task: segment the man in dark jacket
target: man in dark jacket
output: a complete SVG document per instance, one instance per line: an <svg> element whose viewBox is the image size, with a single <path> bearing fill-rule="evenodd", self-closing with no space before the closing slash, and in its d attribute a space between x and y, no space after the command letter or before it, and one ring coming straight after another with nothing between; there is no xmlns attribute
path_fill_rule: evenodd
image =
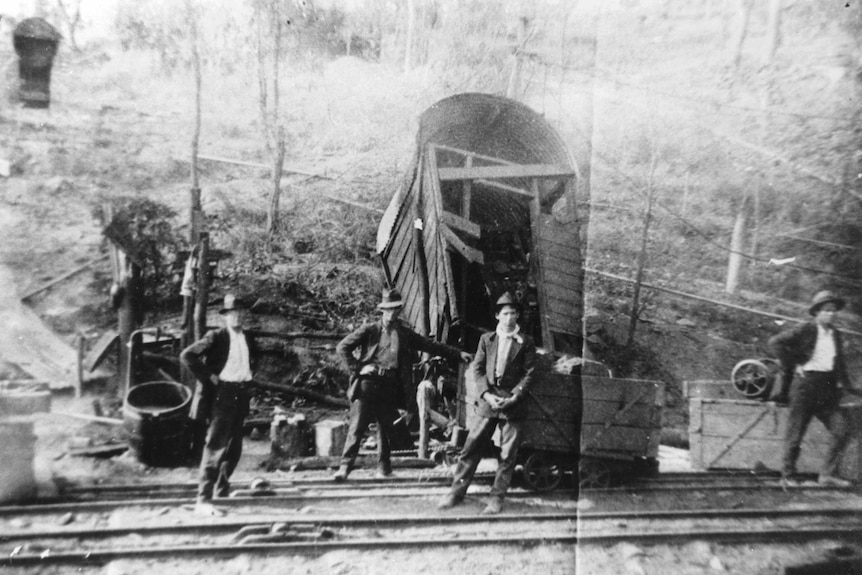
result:
<svg viewBox="0 0 862 575"><path fill-rule="evenodd" d="M841 334L833 325L835 313L845 306L845 301L829 291L821 291L814 296L809 311L813 321L792 327L769 339L768 345L781 363L782 373L772 399L780 404L787 403L789 394L789 415L785 439L782 475L785 484L795 484L796 465L805 431L813 416L819 418L831 435L827 455L818 480L825 486L849 487L850 482L835 476L841 452L849 439L849 423L839 407L839 384L849 388L850 384L844 361ZM799 375L799 379L793 383L794 374Z"/></svg>
<svg viewBox="0 0 862 575"><path fill-rule="evenodd" d="M224 316L225 327L209 331L203 338L187 347L181 354L181 360L198 379L191 409L191 419L208 424L200 468L196 510L202 514L214 515L219 513L212 505L214 490L217 497L227 497L229 493L229 479L240 459L243 439L243 421L248 413L252 379L253 359L256 355L255 341L242 329L248 308L232 294L226 294L223 307L219 313Z"/></svg>
<svg viewBox="0 0 862 575"><path fill-rule="evenodd" d="M344 481L352 469L363 437L370 423L376 421L379 429L378 448L378 476L391 476L390 443L394 422L399 417L398 408L406 408L406 386L410 384L412 377L411 367L413 362L412 353L419 351L467 362L473 357L453 347L435 342L419 335L397 320L403 305L400 293L394 289L384 291L382 301L378 306L381 313L381 321L362 326L344 338L338 345L336 351L342 359L351 375L348 393L350 403L350 422L340 466L333 479L338 482ZM358 358L354 353L355 349L359 351Z"/></svg>
<svg viewBox="0 0 862 575"><path fill-rule="evenodd" d="M453 507L463 500L479 463L484 449L498 425L502 427L502 440L500 457L490 499L482 513L499 514L513 474L522 435L522 427L527 407L525 399L533 379L536 357L535 345L531 337L520 332L517 322L520 311L519 303L507 292L496 303L496 318L498 322L496 331L482 335L472 366L478 398L476 405L479 418L470 428L467 440L460 454L452 486L449 493L437 506L441 509Z"/></svg>

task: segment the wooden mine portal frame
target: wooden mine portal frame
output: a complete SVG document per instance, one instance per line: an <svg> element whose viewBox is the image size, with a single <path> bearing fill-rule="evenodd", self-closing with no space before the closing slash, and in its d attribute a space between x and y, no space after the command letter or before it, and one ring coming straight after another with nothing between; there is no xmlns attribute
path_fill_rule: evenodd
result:
<svg viewBox="0 0 862 575"><path fill-rule="evenodd" d="M424 216L426 245L435 234L445 248L435 255L443 260L442 266L453 326L461 326L462 343L472 347L482 331L493 327L491 312L493 301L504 291L511 291L524 303L521 325L549 352L562 352L581 355L581 324L583 309L583 280L579 230L574 205L575 171L569 167L545 164L520 164L447 146L428 144L420 171L422 194L417 210ZM563 195L567 200L564 210L553 209ZM487 305L473 305L482 300Z"/></svg>

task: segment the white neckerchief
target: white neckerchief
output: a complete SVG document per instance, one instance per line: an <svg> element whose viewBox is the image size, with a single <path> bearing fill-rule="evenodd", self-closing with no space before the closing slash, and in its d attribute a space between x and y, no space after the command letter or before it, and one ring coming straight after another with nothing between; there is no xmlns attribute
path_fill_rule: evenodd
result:
<svg viewBox="0 0 862 575"><path fill-rule="evenodd" d="M499 325L496 330L496 334L498 339L497 351L497 355L495 363L495 379L499 379L504 373L508 356L511 346L512 340L516 340L520 345L524 339L519 335L520 327L516 324L515 329L509 332L502 331Z"/></svg>

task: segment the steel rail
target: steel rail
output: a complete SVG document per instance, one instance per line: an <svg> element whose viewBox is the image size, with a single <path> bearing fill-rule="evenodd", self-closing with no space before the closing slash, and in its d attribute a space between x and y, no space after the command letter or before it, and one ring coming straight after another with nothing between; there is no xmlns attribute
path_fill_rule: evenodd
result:
<svg viewBox="0 0 862 575"><path fill-rule="evenodd" d="M512 523L546 521L578 521L577 513L538 513L520 514L508 513L496 515L446 515L434 516L424 515L402 516L315 516L301 515L293 516L277 515L212 522L200 522L184 524L154 525L146 525L110 528L79 528L24 532L20 531L0 533L0 542L43 539L98 538L120 537L132 534L145 535L180 534L185 533L219 533L235 531L247 526L263 526L281 523L292 525L311 525L331 527L350 527L373 526L379 528L437 525L452 525L478 523Z"/></svg>
<svg viewBox="0 0 862 575"><path fill-rule="evenodd" d="M823 492L832 491L854 492L859 491L859 487L840 487L820 485L816 483L788 486L782 485L776 480L773 484L755 481L742 483L697 483L693 484L675 483L664 485L626 485L617 487L597 488L581 488L581 492L587 494L608 494L675 491L701 491L705 490L728 491L763 490L778 491L807 491L811 490Z"/></svg>
<svg viewBox="0 0 862 575"><path fill-rule="evenodd" d="M14 567L77 564L101 565L117 559L150 559L207 556L233 556L252 553L271 554L293 553L297 554L322 553L334 550L354 549L363 551L421 547L507 545L530 546L549 544L572 544L578 541L577 534L531 535L468 537L456 539L428 538L383 540L379 539L360 539L345 541L299 542L214 545L195 545L97 550L40 554L23 554L0 559L0 566Z"/></svg>
<svg viewBox="0 0 862 575"><path fill-rule="evenodd" d="M267 480L271 488L280 488L313 486L378 485L442 483L449 484L452 480L452 476L409 476L405 475L380 479L371 477L367 478L357 478L351 477L346 483L336 484L330 476L318 478L302 478ZM147 490L156 491L185 489L194 490L198 487L197 481L179 482L120 484L80 485L64 486L61 491L65 494L101 493L121 493ZM249 484L255 479L265 477L257 476L239 478L231 477L231 484L236 486ZM474 481L482 481L494 478L494 473L476 473Z"/></svg>
<svg viewBox="0 0 862 575"><path fill-rule="evenodd" d="M36 503L29 505L0 506L0 517L6 516L96 511L104 511L118 508L133 507L180 506L195 502L193 498L160 498L154 497L142 499L115 499L100 501L89 501ZM441 490L410 493L393 492L392 489L369 493L357 492L348 492L349 488L345 488L346 493L311 494L307 493L232 497L218 499L217 504L231 507L264 503L269 504L282 504L299 503L306 504L311 501L380 498L388 499L422 497L440 495ZM538 493L514 491L507 493L507 498L514 499L536 497ZM574 495L577 491L555 491L554 496ZM480 497L487 496L489 491L470 492L470 495Z"/></svg>
<svg viewBox="0 0 862 575"><path fill-rule="evenodd" d="M216 533L236 530L248 526L259 526L283 523L294 525L313 525L333 527L358 527L369 524L379 528L392 527L477 523L556 521L578 521L580 525L587 523L610 520L644 520L648 521L702 519L776 519L815 516L834 518L851 517L862 518L862 507L853 508L839 507L810 507L806 508L782 509L764 508L724 509L628 511L601 511L565 513L510 513L493 516L479 515L432 516L426 515L400 516L334 516L282 515L260 516L254 518L166 525L162 526L148 525L108 528L78 528L23 532L19 531L0 533L0 542L41 539L92 538L120 537L134 533L141 535L176 533Z"/></svg>
<svg viewBox="0 0 862 575"><path fill-rule="evenodd" d="M754 531L733 529L688 529L684 531L660 531L622 532L603 534L569 534L530 536L519 535L513 536L472 537L453 539L427 538L405 539L360 539L345 541L267 543L216 545L194 545L76 551L72 552L13 555L0 561L1 566L17 567L68 564L81 564L100 565L118 559L151 559L206 556L233 556L252 553L271 554L277 553L316 554L334 550L355 549L365 551L420 547L509 545L530 546L546 544L608 544L636 541L643 544L663 544L700 539L725 542L744 542L809 541L815 539L837 539L855 541L862 535L862 526L847 527L811 527L777 528Z"/></svg>

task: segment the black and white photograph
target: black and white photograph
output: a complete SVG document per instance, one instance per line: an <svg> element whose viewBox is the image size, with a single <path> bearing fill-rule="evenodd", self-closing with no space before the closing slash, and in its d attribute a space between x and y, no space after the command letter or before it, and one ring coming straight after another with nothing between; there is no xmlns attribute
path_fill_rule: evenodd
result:
<svg viewBox="0 0 862 575"><path fill-rule="evenodd" d="M0 0L0 572L18 575L284 574L375 575L862 574L862 2L855 0Z"/></svg>

